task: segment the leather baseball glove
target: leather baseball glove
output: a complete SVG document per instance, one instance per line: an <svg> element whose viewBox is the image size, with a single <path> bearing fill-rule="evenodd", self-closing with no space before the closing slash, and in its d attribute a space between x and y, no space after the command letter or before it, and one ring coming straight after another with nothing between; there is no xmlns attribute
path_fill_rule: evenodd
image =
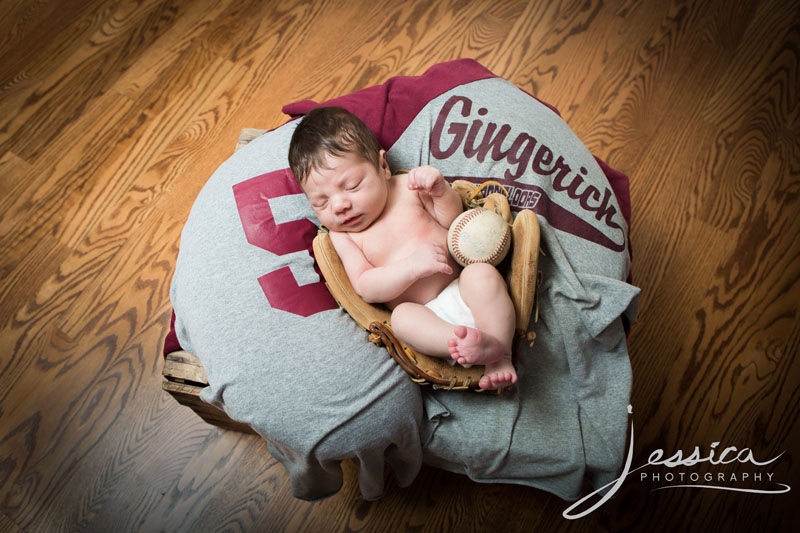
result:
<svg viewBox="0 0 800 533"><path fill-rule="evenodd" d="M356 293L333 246L327 230L321 228L313 243L314 254L329 290L341 307L364 329L369 332L368 340L385 347L390 355L413 380L422 385L429 384L438 389L455 390L473 389L479 391L478 382L485 372L482 364L467 368L457 365L451 366L446 360L415 352L393 334L390 323L391 314L385 306L368 304ZM495 210L512 226L512 250L499 268L504 273L516 314L516 330L513 345L513 362L517 362L520 343L524 341L532 343L536 334L527 331L532 311L536 305L535 300L539 279L537 271L540 234L538 220L531 210L523 210L513 220L506 196L497 192L483 198L480 187L464 180L453 182L453 187L459 194L466 209L480 206Z"/></svg>

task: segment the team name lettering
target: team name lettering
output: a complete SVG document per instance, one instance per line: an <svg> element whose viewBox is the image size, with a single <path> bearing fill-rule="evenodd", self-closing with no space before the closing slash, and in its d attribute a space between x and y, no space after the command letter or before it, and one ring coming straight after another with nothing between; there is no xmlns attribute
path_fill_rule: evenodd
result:
<svg viewBox="0 0 800 533"><path fill-rule="evenodd" d="M621 229L618 223L614 220L617 210L611 203L614 194L606 187L602 192L594 186L587 184L585 180L588 170L582 166L575 172L562 155L554 154L551 148L537 140L534 136L524 132L517 133L513 140L508 140L513 128L507 124L499 125L493 122L486 124L479 118L488 115L488 109L482 106L476 110L477 117L472 117L473 103L468 97L454 95L447 100L438 115L432 131L431 152L438 160L450 158L460 149L465 157L483 163L488 156L495 162L505 161L509 167L503 173L507 180L516 181L529 169L538 175L551 178L553 191L566 193L569 198L576 200L581 208L594 214L595 218L610 228ZM466 119L472 118L471 122L459 121L459 117Z"/></svg>

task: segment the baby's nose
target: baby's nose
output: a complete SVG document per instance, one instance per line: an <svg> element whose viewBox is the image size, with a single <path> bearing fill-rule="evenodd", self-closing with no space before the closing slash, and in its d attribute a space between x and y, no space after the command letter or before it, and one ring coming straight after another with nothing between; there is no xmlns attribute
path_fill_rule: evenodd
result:
<svg viewBox="0 0 800 533"><path fill-rule="evenodd" d="M340 213L345 211L351 207L350 202L345 198L341 195L338 195L333 198L333 207L335 212Z"/></svg>

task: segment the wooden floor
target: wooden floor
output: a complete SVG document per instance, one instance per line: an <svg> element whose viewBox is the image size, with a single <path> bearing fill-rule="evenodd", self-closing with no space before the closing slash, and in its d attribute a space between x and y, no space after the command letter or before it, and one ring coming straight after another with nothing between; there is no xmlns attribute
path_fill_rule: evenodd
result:
<svg viewBox="0 0 800 533"><path fill-rule="evenodd" d="M1 0L0 17L0 531L299 531L608 530L785 531L798 514L800 483L800 243L800 4L789 1L474 1L470 2L173 0ZM381 502L361 501L352 464L341 493L321 502L293 500L287 475L258 437L211 428L160 390L161 347L171 314L168 291L182 225L203 182L232 151L241 127L269 128L282 123L281 105L300 99L326 99L381 82L393 75L420 75L430 64L470 56L556 107L593 152L630 176L633 211L634 282L642 288L640 319L628 339L633 367L634 467L645 464L654 450L709 453L710 446L748 448L760 463L785 453L769 466L741 460L730 464L648 468L647 473L713 473L713 485L793 488L788 494L770 495L697 488L654 490L666 483L632 473L614 499L575 523L561 517L568 503L538 490L506 485L479 485L466 478L425 467L412 487L399 490L391 479ZM731 480L745 473L764 475L757 484Z"/></svg>

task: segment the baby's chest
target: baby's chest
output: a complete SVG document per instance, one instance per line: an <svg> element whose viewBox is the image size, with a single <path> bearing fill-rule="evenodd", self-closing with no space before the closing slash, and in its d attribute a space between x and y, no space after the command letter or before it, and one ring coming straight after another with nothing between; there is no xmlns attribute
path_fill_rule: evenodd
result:
<svg viewBox="0 0 800 533"><path fill-rule="evenodd" d="M433 241L445 242L447 230L443 228L422 208L416 208L412 206L392 213L388 213L373 225L363 236L362 249L367 260L375 266L381 266L408 257L422 244Z"/></svg>

